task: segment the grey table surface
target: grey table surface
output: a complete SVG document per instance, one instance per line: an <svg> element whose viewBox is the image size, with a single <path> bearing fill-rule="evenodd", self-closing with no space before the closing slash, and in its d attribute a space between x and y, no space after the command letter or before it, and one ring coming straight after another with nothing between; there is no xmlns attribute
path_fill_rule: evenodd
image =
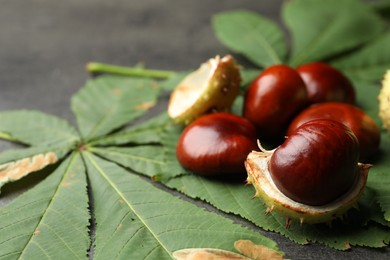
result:
<svg viewBox="0 0 390 260"><path fill-rule="evenodd" d="M75 122L70 109L70 98L85 82L90 77L85 70L85 63L92 61L96 61L129 66L142 62L149 68L174 70L190 70L198 67L200 63L217 54L222 55L229 52L214 36L210 21L213 14L224 10L247 9L259 12L281 24L279 15L281 0L268 1L264 0L221 0L217 1L203 0L146 0L142 1L128 0L68 0L64 1L44 0L2 0L0 8L0 110L23 109L31 109L43 111ZM390 259L389 247L379 250L358 247L346 252L337 251L318 244L300 246L277 234L258 231L277 241L281 249L287 253L289 259ZM0 206L5 204L29 186L29 182L7 187L0 198ZM12 146L1 141L0 152ZM165 109L162 104L159 109Z"/></svg>

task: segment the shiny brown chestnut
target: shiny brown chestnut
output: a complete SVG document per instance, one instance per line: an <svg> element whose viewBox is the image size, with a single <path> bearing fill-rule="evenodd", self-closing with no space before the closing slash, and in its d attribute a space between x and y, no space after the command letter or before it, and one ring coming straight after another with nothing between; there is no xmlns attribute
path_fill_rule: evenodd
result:
<svg viewBox="0 0 390 260"><path fill-rule="evenodd" d="M181 135L177 145L176 151L177 159L183 167L197 174L205 176L214 176L232 178L244 176L245 170L244 163L248 153L253 150L257 150L257 141L256 130L253 124L248 120L240 116L222 112L202 116L185 128Z"/></svg>
<svg viewBox="0 0 390 260"><path fill-rule="evenodd" d="M254 197L261 199L261 203L267 206L266 214L277 212L286 217L286 227L290 226L293 219L302 223L329 223L338 218L343 218L343 216L351 207L356 206L358 200L364 192L371 165L357 162L359 146L357 139L349 128L339 122L327 119L311 120L297 128L285 141L282 145L270 151L260 147L260 151L254 151L249 154L245 163L248 175L247 183L253 185L256 191Z"/></svg>
<svg viewBox="0 0 390 260"><path fill-rule="evenodd" d="M313 120L303 124L290 134L284 143L276 149L270 161L270 171L273 181L280 191L293 200L308 205L323 205L333 201L348 191L353 185L357 177L359 152L359 143L356 137L350 129L337 121L320 119L318 120Z"/></svg>
<svg viewBox="0 0 390 260"><path fill-rule="evenodd" d="M291 135L299 126L309 121L316 119L329 119L338 121L349 127L356 136L360 145L360 161L364 161L374 154L378 150L380 142L380 128L369 115L357 107L349 104L338 102L326 102L314 105L304 110L297 116L293 120L288 128L287 135Z"/></svg>
<svg viewBox="0 0 390 260"><path fill-rule="evenodd" d="M312 104L329 101L343 102L352 104L355 103L355 92L354 88L352 84L349 80L342 72L331 66L325 63L319 62L314 62L301 65L296 68L297 71L300 75L305 83L307 88L308 100L309 103Z"/></svg>
<svg viewBox="0 0 390 260"><path fill-rule="evenodd" d="M297 72L293 69L285 65L274 65L264 70L251 84L246 92L243 112L243 116L254 123L258 131L260 139L269 139L280 138L295 114L307 105L307 96L305 84Z"/></svg>

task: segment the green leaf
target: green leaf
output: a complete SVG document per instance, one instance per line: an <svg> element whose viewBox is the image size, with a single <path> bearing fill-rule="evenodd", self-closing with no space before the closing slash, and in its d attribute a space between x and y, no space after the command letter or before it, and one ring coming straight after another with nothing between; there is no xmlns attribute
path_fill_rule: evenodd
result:
<svg viewBox="0 0 390 260"><path fill-rule="evenodd" d="M357 81L358 80L352 80L352 82L355 88L357 97L357 106L361 108L365 112L371 116L378 125L379 126L381 125L381 121L378 114L379 110L379 105L377 99L380 90L379 85L376 84L372 82L369 82L361 80Z"/></svg>
<svg viewBox="0 0 390 260"><path fill-rule="evenodd" d="M389 163L390 159L390 136L386 130L382 130L381 137L380 152L374 157L372 162L373 166L370 170L367 185L371 189L375 192L375 199L379 204L384 214L385 221L390 221L390 194L388 188L390 184L390 167ZM358 95L358 105L377 122L380 127L381 121L378 116L378 111L379 107L377 99L379 92L379 86L371 82L359 81L353 81Z"/></svg>
<svg viewBox="0 0 390 260"><path fill-rule="evenodd" d="M144 114L149 109L155 105L159 91L155 82L147 79L138 79L116 76L101 76L96 79L90 80L87 82L85 87L72 97L72 109L76 117L80 131L84 139L89 141L95 138L100 137L113 131L119 128Z"/></svg>
<svg viewBox="0 0 390 260"><path fill-rule="evenodd" d="M160 174L165 163L164 160L163 147L154 145L148 145L150 146L142 145L144 146L126 147L115 147L95 148L91 148L90 151L100 156L108 159L134 171L141 174L146 175L155 179L159 177L155 176Z"/></svg>
<svg viewBox="0 0 390 260"><path fill-rule="evenodd" d="M308 62L325 59L359 46L378 36L384 30L384 24L380 17L371 9L361 2L356 0L325 0L321 1L305 0L286 1L282 10L282 17L291 34L292 42L292 56L289 63L294 66Z"/></svg>
<svg viewBox="0 0 390 260"><path fill-rule="evenodd" d="M128 130L112 135L113 139L109 136L102 140L118 141L122 144L136 143L151 138L155 141L157 141L162 145L148 145L125 147L106 147L102 148L96 147L90 147L89 150L101 156L139 173L151 177L155 180L161 181L166 180L185 173L178 162L175 155L175 147L183 127L174 123L173 121L169 119L166 113L163 113L146 122ZM148 128L145 126L151 126Z"/></svg>
<svg viewBox="0 0 390 260"><path fill-rule="evenodd" d="M383 79L383 75L385 74L386 70L390 68L390 32L382 35L376 39L367 44L359 50L354 52L349 55L340 58L333 61L332 65L341 70L349 77L355 81L366 81L379 82Z"/></svg>
<svg viewBox="0 0 390 260"><path fill-rule="evenodd" d="M247 87L260 75L261 71L262 70L256 69L245 69L240 71L242 79L241 88L244 91L246 91Z"/></svg>
<svg viewBox="0 0 390 260"><path fill-rule="evenodd" d="M33 146L23 149L11 149L0 153L0 188L6 183L18 180L33 172L35 172L47 166L56 162L68 153L79 141L79 137L77 131L67 122L57 117L36 111L20 110L12 111L0 112L0 138Z"/></svg>
<svg viewBox="0 0 390 260"><path fill-rule="evenodd" d="M191 71L185 71L183 72L178 72L168 79L163 81L160 85L163 90L169 91L173 91L178 85L190 72Z"/></svg>
<svg viewBox="0 0 390 260"><path fill-rule="evenodd" d="M169 117L166 113L162 113L144 122L125 130L106 136L97 139L89 143L89 145L96 146L118 145L133 144L145 144L160 143L160 133L163 129L167 123Z"/></svg>
<svg viewBox="0 0 390 260"><path fill-rule="evenodd" d="M49 165L56 163L58 159L56 154L52 152L40 154L14 161L3 164L0 165L0 189L5 183L16 181L20 179L33 172L36 172L44 168Z"/></svg>
<svg viewBox="0 0 390 260"><path fill-rule="evenodd" d="M14 161L20 160L24 158L32 157L39 154L44 154L52 152L55 153L57 158L60 159L70 152L73 147L74 149L73 145L69 144L61 144L57 146L54 145L50 146L34 146L25 148L21 148L5 150L4 152L0 153L0 164L3 164L8 163Z"/></svg>
<svg viewBox="0 0 390 260"><path fill-rule="evenodd" d="M0 209L0 259L87 259L87 252L90 243L88 227L90 216L88 210L88 197L86 187L87 186L84 165L79 155L75 154L63 162L59 168L34 188L23 194L6 206Z"/></svg>
<svg viewBox="0 0 390 260"><path fill-rule="evenodd" d="M232 11L220 13L213 17L212 24L216 35L221 42L234 51L245 56L255 64L261 67L266 67L275 64L283 63L284 60L287 53L287 49L283 33L279 27L272 21L253 12L241 10L239 11Z"/></svg>
<svg viewBox="0 0 390 260"><path fill-rule="evenodd" d="M384 214L378 202L377 201L377 195L375 191L375 190L370 187L372 185L367 185L365 191L363 195L359 200L359 207L358 209L360 214L364 215L367 221L373 221L380 224L385 226L390 227L390 221L386 221L385 218Z"/></svg>
<svg viewBox="0 0 390 260"><path fill-rule="evenodd" d="M55 163L61 159L73 149L76 146L70 140L67 142L61 141L56 144L40 146L33 146L21 149L10 149L0 153L0 188L7 183L10 182L16 181L51 164Z"/></svg>
<svg viewBox="0 0 390 260"><path fill-rule="evenodd" d="M275 243L256 232L248 230L240 225L235 224L230 220L205 210L159 189L138 176L129 173L117 165L96 157L89 153L85 153L85 158L94 198L95 217L97 224L94 255L94 259L115 259L119 258L136 259L172 259L172 252L182 249L196 247L209 247L232 251L234 242L240 239L248 239L256 243L276 249Z"/></svg>
<svg viewBox="0 0 390 260"><path fill-rule="evenodd" d="M161 134L161 138L163 147L165 164L162 168L161 176L160 177L161 181L170 179L170 178L184 174L188 174L188 172L184 170L179 163L176 156L176 146L181 134L183 130L183 126L175 124L171 120L171 124L167 124L164 130Z"/></svg>
<svg viewBox="0 0 390 260"><path fill-rule="evenodd" d="M40 145L44 146L53 144L58 145L62 143L75 143L79 139L77 131L66 121L51 115L36 111L20 110L10 111L0 112L0 137L7 140L19 142L30 145Z"/></svg>
<svg viewBox="0 0 390 260"><path fill-rule="evenodd" d="M386 242L390 242L390 233L388 228L381 226L371 225L363 228L360 224L344 222L334 224L333 228L323 224L313 225L293 223L289 229L285 228L286 218L276 213L265 214L266 208L260 199L251 199L255 192L252 187L245 186L241 183L231 183L215 180L205 178L194 175L185 175L169 180L165 185L176 189L193 198L199 198L209 203L219 209L227 213L234 213L252 222L256 225L266 230L279 233L300 244L304 244L309 241L321 243L340 250L345 250L350 248L346 245L358 245L374 247L384 247Z"/></svg>
<svg viewBox="0 0 390 260"><path fill-rule="evenodd" d="M390 134L384 132L381 137L381 152L379 156L377 163L374 163L374 165L370 171L367 186L375 191L377 200L381 207L384 212L384 216L386 221L390 221L390 168Z"/></svg>
<svg viewBox="0 0 390 260"><path fill-rule="evenodd" d="M176 189L190 197L203 200L209 203L215 207L227 213L234 213L254 223L260 227L268 231L275 231L285 235L294 241L300 244L305 244L307 241L305 237L300 234L285 228L285 218L276 215L268 216L265 214L266 208L259 200L252 199L255 193L252 187L247 186L242 183L238 183L226 182L219 180L203 178L194 174L190 174L178 177L170 180L165 183L168 187Z"/></svg>

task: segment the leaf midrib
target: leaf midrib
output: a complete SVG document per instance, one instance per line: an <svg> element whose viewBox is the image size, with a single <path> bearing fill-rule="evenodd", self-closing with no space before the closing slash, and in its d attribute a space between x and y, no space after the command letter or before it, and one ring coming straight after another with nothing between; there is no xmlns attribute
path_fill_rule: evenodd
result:
<svg viewBox="0 0 390 260"><path fill-rule="evenodd" d="M115 141L119 139L119 140L127 138L134 136L137 136L138 134L142 134L146 132L153 131L157 131L164 128L165 125L155 125L157 126L153 126L132 130L134 129L129 129L129 130L106 136L99 137L88 142L91 145L97 144L98 145L109 145L111 144L116 145L121 143L122 142L117 142Z"/></svg>
<svg viewBox="0 0 390 260"><path fill-rule="evenodd" d="M158 237L147 224L136 210L127 199L125 196L111 180L108 176L104 171L92 157L90 153L88 152L83 152L92 164L98 171L101 175L108 183L126 204L129 208L137 217L141 222L149 231L162 247L168 254L169 255L171 255L170 251L166 247Z"/></svg>
<svg viewBox="0 0 390 260"><path fill-rule="evenodd" d="M330 22L325 25L323 30L307 44L305 48L300 51L296 56L291 59L290 64L290 65L295 67L296 66L301 64L303 59L305 61L306 58L312 56L313 51L312 50L316 48L312 48L325 37L333 26L333 22ZM337 15L336 18L338 19Z"/></svg>
<svg viewBox="0 0 390 260"><path fill-rule="evenodd" d="M91 147L89 151L93 151L104 154L104 153L109 154L116 155L125 158L135 159L140 161L149 162L155 164L165 165L165 162L163 161L154 160L150 158L146 157L139 156L131 154L121 152L113 150L107 149L100 149L95 147Z"/></svg>
<svg viewBox="0 0 390 260"><path fill-rule="evenodd" d="M109 121L110 117L113 115L115 115L115 111L116 113L118 107L119 107L116 102L115 103L116 105L112 107L108 111L108 113L105 113L105 114L97 123L91 130L87 136L86 139L88 141L92 139L97 136L94 136L97 131L101 128L101 125L104 125L105 122Z"/></svg>
<svg viewBox="0 0 390 260"><path fill-rule="evenodd" d="M34 229L34 231L36 231L39 225L44 224L42 222L45 218L50 208L50 207L57 196L58 196L59 190L61 187L61 183L62 183L72 167L75 161L77 155L75 152L70 159L69 163L65 170L59 183L58 184L53 196L52 197L41 218ZM30 237L20 254L18 258L18 259L22 259L22 257L28 244L32 243L34 242L38 247L38 244L33 241L32 240L35 233L35 232L32 232ZM80 259L76 253L64 242L64 243L68 248L75 256L78 259Z"/></svg>

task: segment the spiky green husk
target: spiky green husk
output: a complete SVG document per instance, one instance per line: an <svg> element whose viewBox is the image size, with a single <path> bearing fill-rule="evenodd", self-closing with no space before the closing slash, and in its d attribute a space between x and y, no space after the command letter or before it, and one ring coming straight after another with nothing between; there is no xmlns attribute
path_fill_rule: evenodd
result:
<svg viewBox="0 0 390 260"><path fill-rule="evenodd" d="M187 125L202 115L211 112L226 112L230 111L233 102L238 95L240 90L240 84L241 80L239 68L232 56L228 55L221 59L219 56L209 60L201 65L199 69L187 75L175 89L171 95L168 107L168 114L177 122Z"/></svg>
<svg viewBox="0 0 390 260"><path fill-rule="evenodd" d="M380 93L378 97L379 103L379 115L382 120L384 128L385 127L389 132L390 130L390 71L389 69L386 73L382 82L382 87Z"/></svg>
<svg viewBox="0 0 390 260"><path fill-rule="evenodd" d="M321 223L328 222L328 223L337 218L341 218L346 211L352 207L357 205L357 200L363 193L366 183L369 169L372 165L364 164L359 164L358 176L354 185L347 193L333 202L322 206L311 206L299 203L289 198L280 192L272 180L268 167L269 161L272 157L273 151L265 151L259 152L253 151L248 156L245 165L248 175L247 182L255 187L256 193L254 197L260 198L269 207L265 214L275 211L287 217L286 224L287 228L291 224L290 220L295 220L301 223Z"/></svg>

